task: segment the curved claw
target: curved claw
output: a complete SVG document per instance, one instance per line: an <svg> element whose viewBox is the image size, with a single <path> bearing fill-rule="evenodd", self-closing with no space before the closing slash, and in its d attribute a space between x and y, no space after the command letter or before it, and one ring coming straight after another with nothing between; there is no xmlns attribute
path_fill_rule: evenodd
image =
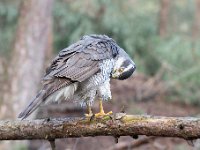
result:
<svg viewBox="0 0 200 150"><path fill-rule="evenodd" d="M108 116L114 113L111 111L107 113L105 113L103 107L101 98L99 101L99 105L100 111L99 113L93 114L91 109L90 105L87 105L88 109L88 114L85 114L86 117L91 119L92 118L96 117L97 118L103 118L104 116Z"/></svg>
<svg viewBox="0 0 200 150"><path fill-rule="evenodd" d="M93 113L88 113L90 114L85 114L85 117L92 117L93 115Z"/></svg>
<svg viewBox="0 0 200 150"><path fill-rule="evenodd" d="M114 113L111 111L107 113L101 112L100 112L94 115L96 116L94 117L101 118L105 116L108 116Z"/></svg>

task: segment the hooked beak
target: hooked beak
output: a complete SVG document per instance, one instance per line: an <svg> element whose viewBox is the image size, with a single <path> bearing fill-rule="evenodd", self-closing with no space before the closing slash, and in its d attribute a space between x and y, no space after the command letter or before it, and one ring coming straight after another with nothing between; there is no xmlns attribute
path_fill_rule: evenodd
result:
<svg viewBox="0 0 200 150"><path fill-rule="evenodd" d="M117 69L113 71L111 75L112 78L114 79L118 79L120 75L120 73Z"/></svg>

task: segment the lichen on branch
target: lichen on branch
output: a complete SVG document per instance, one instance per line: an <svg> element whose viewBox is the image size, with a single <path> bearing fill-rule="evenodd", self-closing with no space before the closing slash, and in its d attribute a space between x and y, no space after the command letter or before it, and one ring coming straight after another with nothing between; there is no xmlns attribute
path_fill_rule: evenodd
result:
<svg viewBox="0 0 200 150"><path fill-rule="evenodd" d="M44 119L38 120L14 120L0 121L0 140L23 140L44 139L51 140L59 138L77 137L98 136L112 136L116 137L125 136L132 136L134 137L138 135L154 136L171 137L177 137L189 140L200 138L200 118L188 117L165 117L159 116L137 115L128 115L124 113L118 113L110 116L106 116L102 118L65 118Z"/></svg>

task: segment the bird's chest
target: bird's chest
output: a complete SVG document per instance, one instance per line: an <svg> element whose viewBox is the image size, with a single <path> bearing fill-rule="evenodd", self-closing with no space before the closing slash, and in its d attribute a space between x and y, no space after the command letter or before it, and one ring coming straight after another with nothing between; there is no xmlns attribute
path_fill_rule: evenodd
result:
<svg viewBox="0 0 200 150"><path fill-rule="evenodd" d="M105 60L101 63L99 65L100 71L86 80L82 83L81 84L81 90L85 89L88 90L92 89L96 89L103 84L108 80L110 79L110 76L114 66L114 60L112 59L109 59Z"/></svg>
<svg viewBox="0 0 200 150"><path fill-rule="evenodd" d="M114 64L114 60L112 59L108 59L106 60L105 60L101 63L99 64L100 72L99 72L90 78L88 80L89 84L93 87L98 87L105 83L106 81L110 79L112 70L113 70Z"/></svg>

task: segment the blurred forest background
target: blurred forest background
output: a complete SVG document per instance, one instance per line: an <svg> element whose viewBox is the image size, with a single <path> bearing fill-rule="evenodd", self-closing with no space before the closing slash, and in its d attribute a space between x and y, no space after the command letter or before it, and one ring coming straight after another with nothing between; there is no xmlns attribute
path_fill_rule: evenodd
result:
<svg viewBox="0 0 200 150"><path fill-rule="evenodd" d="M30 0L0 0L0 103L0 119L16 118L17 114L23 109L31 98L35 95L39 88L41 79L45 69L56 54L62 49L76 41L82 36L86 34L105 34L116 40L118 44L128 52L136 64L137 68L136 74L130 80L121 82L113 81L112 89L114 96L113 101L106 105L106 109L111 109L115 112L119 111L122 106L126 106L127 112L141 114L152 114L170 116L198 116L200 104L200 16L200 0L118 0ZM152 145L152 141L145 146L141 146L140 149L190 149L184 141L176 139L167 138L164 140L156 139ZM75 139L68 140L68 149L73 149L75 144L83 149L87 148L88 145L83 145L85 139L83 137L82 142ZM102 145L98 145L92 142L93 146L92 149L101 149L103 145L109 147L115 144L103 138L95 140L102 141ZM129 139L121 140L128 144L135 144ZM75 106L67 105L64 111L68 111Z"/></svg>

